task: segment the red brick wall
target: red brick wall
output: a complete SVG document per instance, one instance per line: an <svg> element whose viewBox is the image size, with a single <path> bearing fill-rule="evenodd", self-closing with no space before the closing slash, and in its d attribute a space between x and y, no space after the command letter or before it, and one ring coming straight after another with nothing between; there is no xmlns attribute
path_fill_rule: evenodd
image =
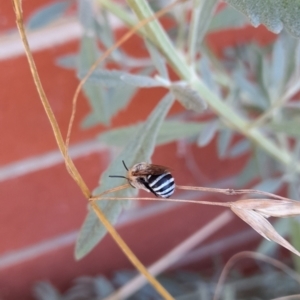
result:
<svg viewBox="0 0 300 300"><path fill-rule="evenodd" d="M4 299L26 299L30 294L30 290L35 281L47 279L60 288L64 288L76 277L80 275L108 274L114 270L122 268L131 268L130 264L109 236L90 254L79 262L74 261L73 252L76 235L85 217L87 204L79 189L68 174L56 145L51 129L32 80L24 54L14 54L9 47L20 39L15 32L7 39L8 30L15 29L14 15L10 1L2 1L0 7L0 28L2 35L0 46L8 46L5 58L0 56L0 131L1 143L0 166L0 192L1 198L0 221L0 296ZM118 231L144 264L152 263L214 217L220 213L223 209L191 205L163 205L152 211L143 205L132 212L127 212L127 220L118 225ZM218 161L214 142L204 149L175 143L156 148L153 159L155 163L172 166L177 182L183 185L203 185L227 179L243 166L245 159ZM72 98L78 82L73 71L63 69L55 65L55 58L78 49L78 39L33 52L34 57L44 88L62 131L65 136L70 115ZM111 156L111 150L93 141L95 135L107 129L103 125L87 130L81 130L79 124L89 111L89 105L81 94L78 104L76 118L72 133L71 150L76 152L74 159L75 163L91 190L96 186L101 173L109 163ZM128 107L113 118L112 127L129 124L145 119L162 95L163 89L152 90L149 98L149 91L139 91ZM211 35L210 41L218 52L225 45L236 43L240 36L237 30L227 34ZM217 240L248 227L235 217L235 221L207 241L207 243ZM197 177L187 165L187 151L191 151L201 169L202 177ZM258 30L249 29L243 35L243 39L249 39L257 35L262 40L271 38L264 29ZM41 5L41 1L23 0L25 18ZM177 104L173 109L173 113L181 110ZM133 54L134 49L130 49L131 43L127 42L126 46ZM43 1L44 4L52 1Z"/></svg>

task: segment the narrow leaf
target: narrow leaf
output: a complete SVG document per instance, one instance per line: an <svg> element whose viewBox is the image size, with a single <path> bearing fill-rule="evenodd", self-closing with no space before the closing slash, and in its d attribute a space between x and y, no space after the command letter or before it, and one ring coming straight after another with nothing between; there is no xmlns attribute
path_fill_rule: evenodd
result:
<svg viewBox="0 0 300 300"><path fill-rule="evenodd" d="M252 188L256 190L260 190L271 193L274 193L279 190L280 187L282 186L283 182L281 178L267 178L259 183L253 187Z"/></svg>
<svg viewBox="0 0 300 300"><path fill-rule="evenodd" d="M289 233L290 239L297 248L299 248L300 246L299 233L300 235L300 224L298 220L296 219L292 219L291 221L290 219L290 224ZM293 259L296 271L299 273L300 267L300 259L298 256L294 256Z"/></svg>
<svg viewBox="0 0 300 300"><path fill-rule="evenodd" d="M95 34L96 24L94 14L93 0L77 0L78 14L78 18L84 30L85 34L86 34L90 35L91 33Z"/></svg>
<svg viewBox="0 0 300 300"><path fill-rule="evenodd" d="M300 126L300 122L296 121L285 121L273 123L269 124L268 127L275 131L284 133L290 136L295 137L300 137L300 129L299 131Z"/></svg>
<svg viewBox="0 0 300 300"><path fill-rule="evenodd" d="M209 89L219 96L221 95L220 91L218 83L217 85L213 77L214 72L211 67L210 64L209 60L206 56L202 54L202 56L199 61L198 66L199 72L200 70L201 77L203 81Z"/></svg>
<svg viewBox="0 0 300 300"><path fill-rule="evenodd" d="M83 88L83 90L89 101L93 109L93 112L98 120L99 123L103 123L107 125L109 124L110 119L109 108L110 104L108 100L105 96L104 92L100 86L95 85L88 83L86 83Z"/></svg>
<svg viewBox="0 0 300 300"><path fill-rule="evenodd" d="M81 128L86 129L90 128L98 124L99 124L99 120L97 116L94 112L92 112L86 116L83 120L81 124Z"/></svg>
<svg viewBox="0 0 300 300"><path fill-rule="evenodd" d="M194 1L194 6L192 12L192 16L190 42L190 47L193 47L198 48L200 45L206 33L208 28L218 1L219 0L212 0L208 1Z"/></svg>
<svg viewBox="0 0 300 300"><path fill-rule="evenodd" d="M104 79L103 83L109 81L108 85L112 85L111 87L107 87L100 90L104 93L105 100L107 104L107 112L110 119L113 116L122 109L127 106L132 98L136 91L136 87L127 84L120 80L120 74L124 74L124 72L116 70L104 70L100 70ZM82 128L88 128L96 125L101 123L101 119L99 119L97 115L94 111L86 117L81 124ZM154 70L151 68L146 68L141 70L141 74L149 74ZM108 76L103 76L106 74Z"/></svg>
<svg viewBox="0 0 300 300"><path fill-rule="evenodd" d="M205 101L200 97L198 93L186 84L182 82L176 82L178 83L173 83L170 87L170 89L173 94L180 103L187 109L193 110L196 112L203 112L207 107L207 105Z"/></svg>
<svg viewBox="0 0 300 300"><path fill-rule="evenodd" d="M238 141L233 147L232 147L228 153L228 156L232 158L240 156L248 152L249 152L251 144L250 144L249 140L245 139Z"/></svg>
<svg viewBox="0 0 300 300"><path fill-rule="evenodd" d="M99 84L103 85L107 87L114 87L122 83L121 76L128 73L123 71L117 70L97 69L90 75L87 81L88 82L95 84ZM87 73L88 68L80 72L78 76L80 79L84 78Z"/></svg>
<svg viewBox="0 0 300 300"><path fill-rule="evenodd" d="M52 3L48 5L47 5L40 9L31 17L30 18L27 23L27 27L32 30L38 29L45 26L49 24L55 20L61 17L69 6L71 2L67 1L59 1L61 2Z"/></svg>
<svg viewBox="0 0 300 300"><path fill-rule="evenodd" d="M174 100L171 94L167 94L160 102L153 111L140 129L129 141L127 145L116 159L111 163L109 167L101 176L100 185L93 193L93 196L126 182L123 180L108 178L109 175L125 174L126 170L122 166L121 160L124 160L129 167L133 166L136 163L143 161L150 161L150 158L154 150L156 139L159 129ZM75 252L75 258L80 259L93 249L98 242L106 235L106 229L99 221L94 212L90 211L89 212L82 226L76 245ZM97 202L110 222L115 223L117 220L122 208L128 206L128 201L114 201L102 200ZM136 190L132 188L110 194L113 197L124 197L132 195Z"/></svg>
<svg viewBox="0 0 300 300"><path fill-rule="evenodd" d="M271 68L269 71L270 77L270 84L268 87L269 92L273 101L277 100L277 99L282 93L282 87L284 86L285 82L285 77L287 66L284 47L285 48L286 46L283 39L284 38L278 38L275 43L273 47L272 59Z"/></svg>
<svg viewBox="0 0 300 300"><path fill-rule="evenodd" d="M95 26L95 30L97 35L106 48L109 48L115 43L113 31L113 26L111 26L108 16L108 11L104 9L101 9L100 14L100 18L99 16ZM113 56L120 51L121 50L117 49L112 53L112 57Z"/></svg>
<svg viewBox="0 0 300 300"><path fill-rule="evenodd" d="M70 54L62 56L57 59L56 60L56 65L57 65L63 68L68 69L76 69L76 68L78 64L78 58L77 54Z"/></svg>
<svg viewBox="0 0 300 300"><path fill-rule="evenodd" d="M109 114L110 108L110 103L107 97L105 92L102 87L88 80L84 85L83 90L88 99L94 113L99 123L109 124L110 119L111 115ZM96 40L94 36L84 35L81 40L81 43L77 69L79 74L85 73L85 71L89 69L97 59L100 53L97 44Z"/></svg>
<svg viewBox="0 0 300 300"><path fill-rule="evenodd" d="M160 145L172 142L182 138L188 138L194 136L198 134L202 127L202 123L192 122L168 121L164 121L158 133L156 145ZM100 141L110 146L115 146L119 147L124 145L137 131L139 131L143 124L137 124L129 126L117 128L106 132L102 134L98 137Z"/></svg>
<svg viewBox="0 0 300 300"><path fill-rule="evenodd" d="M234 202L231 207L231 210L239 217L248 224L261 235L268 240L271 240L279 244L292 252L300 257L300 253L289 243L280 235L279 235L270 223L260 214L254 211L245 209L242 209L238 207L237 207Z"/></svg>
<svg viewBox="0 0 300 300"><path fill-rule="evenodd" d="M222 158L226 157L228 149L233 137L233 133L231 130L227 129L224 129L219 131L218 144L217 142L218 150L218 154L220 158Z"/></svg>
<svg viewBox="0 0 300 300"><path fill-rule="evenodd" d="M121 80L127 83L137 87L142 87L147 88L164 86L163 83L151 77L139 75L134 75L129 73L125 73L121 76Z"/></svg>
<svg viewBox="0 0 300 300"><path fill-rule="evenodd" d="M263 111L267 109L269 106L269 102L263 92L258 85L250 81L247 77L247 75L243 70L237 69L234 73L234 80L241 92L241 96L245 99L244 101L248 105L256 106L257 107Z"/></svg>
<svg viewBox="0 0 300 300"><path fill-rule="evenodd" d="M257 164L255 158L253 157L251 157L237 178L237 183L236 181L237 187L243 187L251 181L258 176Z"/></svg>
<svg viewBox="0 0 300 300"><path fill-rule="evenodd" d="M300 21L299 16L300 4L298 0L254 0L250 1L242 0L225 0L230 4L239 11L243 13L247 16L254 27L257 27L261 24L263 24L271 31L278 34L285 27L289 33L296 37L300 38Z"/></svg>
<svg viewBox="0 0 300 300"><path fill-rule="evenodd" d="M33 292L34 295L36 299L46 299L53 300L62 299L62 297L63 297L55 287L50 283L46 281L40 281L34 285Z"/></svg>
<svg viewBox="0 0 300 300"><path fill-rule="evenodd" d="M169 78L165 60L159 52L157 48L150 42L146 39L144 41L151 58L153 63L155 67L163 78L167 79Z"/></svg>
<svg viewBox="0 0 300 300"><path fill-rule="evenodd" d="M215 15L210 23L208 31L210 31L209 32L222 30L230 28L237 28L244 27L248 22L247 18L236 10L229 6L227 6Z"/></svg>
<svg viewBox="0 0 300 300"><path fill-rule="evenodd" d="M199 135L197 142L198 146L203 147L209 144L214 137L219 127L219 122L218 120L214 120L208 122L204 125L202 130L200 134Z"/></svg>

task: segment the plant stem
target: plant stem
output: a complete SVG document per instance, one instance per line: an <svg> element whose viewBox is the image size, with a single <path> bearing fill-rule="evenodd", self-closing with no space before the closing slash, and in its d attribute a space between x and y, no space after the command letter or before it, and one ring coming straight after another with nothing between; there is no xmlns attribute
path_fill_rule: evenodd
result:
<svg viewBox="0 0 300 300"><path fill-rule="evenodd" d="M147 36L150 35L155 38L156 43L162 51L170 64L177 73L179 77L189 83L209 105L210 107L224 122L232 127L262 148L277 160L289 166L294 161L288 152L281 149L264 135L256 128L249 128L249 123L241 117L230 107L226 104L204 84L194 71L192 68L190 68L175 48L157 19L145 25ZM143 0L128 0L129 5L134 11L140 20L142 20L150 17L153 13L147 1ZM299 173L300 171L300 165L297 164L296 168Z"/></svg>
<svg viewBox="0 0 300 300"><path fill-rule="evenodd" d="M90 204L93 209L98 217L104 225L109 232L110 234L120 247L120 248L124 253L127 257L138 270L141 274L143 274L152 285L163 298L167 300L174 300L174 299L164 288L149 272L133 253L131 250L119 235L115 229L108 221L104 214L98 207L94 201L90 201Z"/></svg>

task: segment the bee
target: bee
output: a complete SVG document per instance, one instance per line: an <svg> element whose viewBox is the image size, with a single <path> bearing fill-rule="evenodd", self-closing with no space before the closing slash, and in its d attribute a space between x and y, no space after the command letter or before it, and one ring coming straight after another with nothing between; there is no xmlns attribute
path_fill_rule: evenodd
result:
<svg viewBox="0 0 300 300"><path fill-rule="evenodd" d="M131 169L128 169L124 161L122 161L124 166L127 171L127 176L111 175L108 177L117 178L125 178L131 186L138 189L142 189L148 192L152 192L155 196L165 198L169 198L174 192L175 188L175 184L174 179L170 172L168 168L163 166L151 164L144 162L139 163L134 165Z"/></svg>

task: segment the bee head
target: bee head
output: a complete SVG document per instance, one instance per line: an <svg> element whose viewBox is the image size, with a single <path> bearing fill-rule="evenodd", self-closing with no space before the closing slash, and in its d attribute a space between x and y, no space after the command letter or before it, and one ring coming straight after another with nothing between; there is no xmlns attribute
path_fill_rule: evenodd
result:
<svg viewBox="0 0 300 300"><path fill-rule="evenodd" d="M127 176L115 175L109 175L109 177L114 178L122 178L126 179L131 186L135 188L148 190L149 189L145 189L145 187L143 183L140 183L140 182L139 178L142 176L138 175L139 173L140 172L145 170L148 164L144 162L139 163L134 165L131 169L128 169L124 161L122 160L124 167L127 171Z"/></svg>

